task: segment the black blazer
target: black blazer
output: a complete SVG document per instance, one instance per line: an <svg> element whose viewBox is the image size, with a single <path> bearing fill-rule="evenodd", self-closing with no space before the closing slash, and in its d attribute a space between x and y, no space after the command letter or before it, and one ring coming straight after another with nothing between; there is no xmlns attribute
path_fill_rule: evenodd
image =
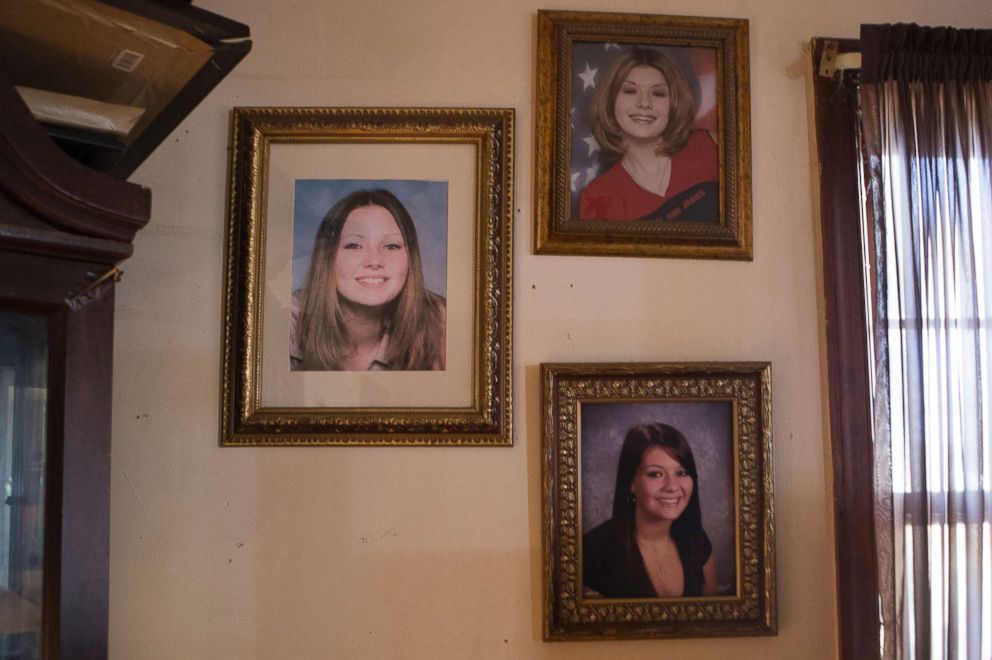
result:
<svg viewBox="0 0 992 660"><path fill-rule="evenodd" d="M583 584L608 598L658 598L657 594L646 571L641 555L635 543L628 560L628 552L612 518L583 535ZM702 596L702 567L709 558L712 550L708 550L697 567L685 566L683 549L679 547L679 554L683 564L684 586L682 597Z"/></svg>

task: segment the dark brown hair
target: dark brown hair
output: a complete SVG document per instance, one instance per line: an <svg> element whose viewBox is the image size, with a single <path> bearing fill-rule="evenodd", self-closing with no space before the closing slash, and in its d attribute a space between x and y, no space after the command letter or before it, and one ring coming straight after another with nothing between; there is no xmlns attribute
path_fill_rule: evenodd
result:
<svg viewBox="0 0 992 660"><path fill-rule="evenodd" d="M703 580L703 566L711 554L712 546L702 525L701 508L699 502L698 474L693 454L685 436L673 427L660 422L632 427L625 437L618 464L613 504L613 519L620 539L627 552L629 567L636 565L634 558L639 556L636 541L636 528L634 507L629 498L631 485L646 451L653 446L664 450L682 466L692 479L693 490L685 511L672 523L671 535L678 549L685 577L685 595L701 595Z"/></svg>

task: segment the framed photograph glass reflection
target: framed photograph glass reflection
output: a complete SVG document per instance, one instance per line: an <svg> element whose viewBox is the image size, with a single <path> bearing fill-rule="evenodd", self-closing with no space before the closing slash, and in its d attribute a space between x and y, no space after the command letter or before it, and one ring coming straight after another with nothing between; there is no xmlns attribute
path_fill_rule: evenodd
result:
<svg viewBox="0 0 992 660"><path fill-rule="evenodd" d="M771 367L766 363L542 364L544 431L544 469L545 637L551 639L674 637L775 634L776 628L771 460Z"/></svg>
<svg viewBox="0 0 992 660"><path fill-rule="evenodd" d="M582 12L542 11L538 13L537 140L535 249L538 253L752 259L748 31L747 20Z"/></svg>
<svg viewBox="0 0 992 660"><path fill-rule="evenodd" d="M231 192L227 253L221 443L227 445L405 444L511 445L511 254L512 110L491 109L235 108L233 115Z"/></svg>

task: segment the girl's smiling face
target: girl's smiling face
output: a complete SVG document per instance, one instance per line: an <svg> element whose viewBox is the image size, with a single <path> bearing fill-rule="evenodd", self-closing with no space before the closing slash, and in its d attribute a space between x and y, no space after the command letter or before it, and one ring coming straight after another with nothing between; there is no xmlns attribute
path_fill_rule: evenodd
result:
<svg viewBox="0 0 992 660"><path fill-rule="evenodd" d="M343 299L352 303L372 307L385 305L395 299L404 287L409 267L409 255L400 228L390 212L382 206L372 205L357 208L350 212L343 225L334 261L334 273L338 295Z"/></svg>
<svg viewBox="0 0 992 660"><path fill-rule="evenodd" d="M684 512L691 498L694 487L692 477L680 463L665 449L653 444L644 453L629 491L634 494L638 512L650 520L663 521L674 521Z"/></svg>
<svg viewBox="0 0 992 660"><path fill-rule="evenodd" d="M638 65L633 67L622 82L614 103L614 114L627 142L657 143L668 124L670 105L670 91L668 82L660 71L652 66Z"/></svg>

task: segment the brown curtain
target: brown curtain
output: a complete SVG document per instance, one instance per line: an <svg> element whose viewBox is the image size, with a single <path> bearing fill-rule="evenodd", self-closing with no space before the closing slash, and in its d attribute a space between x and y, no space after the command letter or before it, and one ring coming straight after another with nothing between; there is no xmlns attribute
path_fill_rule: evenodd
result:
<svg viewBox="0 0 992 660"><path fill-rule="evenodd" d="M987 660L992 657L992 539L992 328L992 31L897 25L865 25L861 32L862 63L860 93L864 160L874 264L873 319L876 514L883 658Z"/></svg>

